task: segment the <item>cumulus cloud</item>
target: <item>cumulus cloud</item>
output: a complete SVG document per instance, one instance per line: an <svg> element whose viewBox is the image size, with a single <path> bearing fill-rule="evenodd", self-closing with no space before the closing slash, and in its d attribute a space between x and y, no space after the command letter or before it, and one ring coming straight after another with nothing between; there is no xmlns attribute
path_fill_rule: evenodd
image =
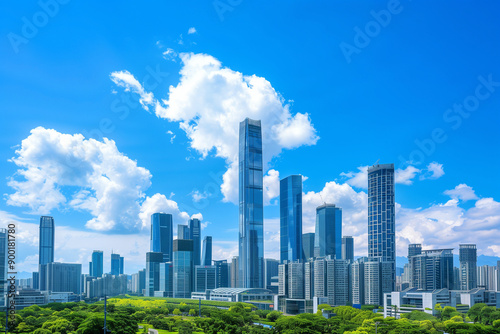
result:
<svg viewBox="0 0 500 334"><path fill-rule="evenodd" d="M169 48L162 53L164 59L174 61L172 62L176 62L178 58L178 54L173 49Z"/></svg>
<svg viewBox="0 0 500 334"><path fill-rule="evenodd" d="M427 165L424 175L423 173L420 177L421 180L428 179L437 179L441 177L445 174L443 167L443 164L440 164L436 162L432 162Z"/></svg>
<svg viewBox="0 0 500 334"><path fill-rule="evenodd" d="M465 184L460 184L455 187L456 188L449 190L447 190L443 193L455 199L465 201L473 200L478 199L478 198L473 189L469 186Z"/></svg>
<svg viewBox="0 0 500 334"><path fill-rule="evenodd" d="M195 34L197 31L195 27L190 27L188 30L188 34Z"/></svg>
<svg viewBox="0 0 500 334"><path fill-rule="evenodd" d="M177 203L169 198L162 194L157 193L152 196L145 199L140 208L139 217L142 223L142 228L147 228L151 223L151 214L159 212L172 214L174 223L174 225L179 224L186 224L190 217L189 214L180 210ZM174 235L178 229L175 228L174 227Z"/></svg>
<svg viewBox="0 0 500 334"><path fill-rule="evenodd" d="M404 169L396 169L395 174L395 183L409 185L413 184L413 180L418 173L420 173L420 170L413 166L409 165Z"/></svg>
<svg viewBox="0 0 500 334"><path fill-rule="evenodd" d="M122 87L128 92L129 91L138 94L140 97L139 101L145 110L149 110L149 106L153 101L153 94L150 92L146 92L142 85L139 82L130 72L126 71L119 71L111 73L110 78L117 86ZM167 52L172 49L168 49Z"/></svg>
<svg viewBox="0 0 500 334"><path fill-rule="evenodd" d="M279 196L280 192L280 179L279 172L271 168L263 178L263 186L264 200L264 204L267 205L271 204L271 200Z"/></svg>
<svg viewBox="0 0 500 334"><path fill-rule="evenodd" d="M358 172L353 172L351 171L346 173L342 172L340 175L345 177L348 178L346 182L350 185L358 188L367 189L368 181L368 179L367 170L369 166L360 166L362 167L358 167Z"/></svg>
<svg viewBox="0 0 500 334"><path fill-rule="evenodd" d="M254 75L246 75L223 66L219 60L206 54L181 53L180 57L183 65L180 71L180 82L175 86L170 86L167 97L163 99L155 99L148 106L154 106L156 115L169 121L179 123L179 127L185 132L190 141L190 146L204 157L213 154L226 160L228 168L223 177L221 188L225 201L236 203L238 199L237 193L238 185L237 171L239 123L247 117L262 120L263 149L263 158L265 166L285 149L292 149L305 145L314 145L319 138L307 113L292 113L289 105L265 78Z"/></svg>

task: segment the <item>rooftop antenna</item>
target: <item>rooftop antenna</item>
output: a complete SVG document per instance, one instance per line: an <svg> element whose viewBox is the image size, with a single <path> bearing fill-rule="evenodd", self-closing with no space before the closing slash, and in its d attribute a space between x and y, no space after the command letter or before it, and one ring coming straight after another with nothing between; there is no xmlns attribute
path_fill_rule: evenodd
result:
<svg viewBox="0 0 500 334"><path fill-rule="evenodd" d="M380 160L379 158L375 163L374 166L377 165L378 165L378 164Z"/></svg>
<svg viewBox="0 0 500 334"><path fill-rule="evenodd" d="M321 193L319 193L321 199L324 204L325 206L326 204L326 203L323 199Z"/></svg>

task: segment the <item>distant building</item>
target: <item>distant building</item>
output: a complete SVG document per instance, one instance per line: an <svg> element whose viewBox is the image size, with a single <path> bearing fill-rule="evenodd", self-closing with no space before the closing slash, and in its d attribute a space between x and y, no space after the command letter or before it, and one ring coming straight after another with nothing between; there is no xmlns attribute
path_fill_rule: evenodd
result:
<svg viewBox="0 0 500 334"><path fill-rule="evenodd" d="M113 254L112 252L111 257L111 275L113 275L118 276L120 273L120 258L121 258L119 254Z"/></svg>
<svg viewBox="0 0 500 334"><path fill-rule="evenodd" d="M366 304L377 305L381 305L383 301L383 294L391 292L393 282L391 281L392 275L392 262L384 261L380 258L361 257L355 260L351 267L352 303L361 305Z"/></svg>
<svg viewBox="0 0 500 334"><path fill-rule="evenodd" d="M105 274L101 277L94 278L90 281L87 281L87 298L101 298L107 296L114 296L127 293L127 284L128 280L127 275L123 275L114 276L109 274Z"/></svg>
<svg viewBox="0 0 500 334"><path fill-rule="evenodd" d="M307 260L314 257L314 245L315 233L306 233L302 235L302 242L304 255L304 259Z"/></svg>
<svg viewBox="0 0 500 334"><path fill-rule="evenodd" d="M459 246L459 250L460 272L461 290L468 290L473 289L477 287L477 250L475 244L461 244Z"/></svg>
<svg viewBox="0 0 500 334"><path fill-rule="evenodd" d="M229 265L226 260L214 260L213 263L216 269L216 287L219 288L225 288L230 287L230 272Z"/></svg>
<svg viewBox="0 0 500 334"><path fill-rule="evenodd" d="M264 269L265 285L266 289L270 289L271 282L272 278L273 277L278 275L278 268L279 262L278 260L266 258L265 260L264 258Z"/></svg>
<svg viewBox="0 0 500 334"><path fill-rule="evenodd" d="M174 296L173 289L173 262L167 262L163 263L160 263L159 286L159 291L163 292L162 297L172 297Z"/></svg>
<svg viewBox="0 0 500 334"><path fill-rule="evenodd" d="M161 252L147 252L146 255L146 263L145 292L145 296L154 296L155 291L160 291L160 264L163 263L164 254Z"/></svg>
<svg viewBox="0 0 500 334"><path fill-rule="evenodd" d="M151 224L150 247L150 251L158 253L159 252L163 254L163 262L167 262L172 261L172 254L173 232L173 219L171 214L161 213L153 213L151 216Z"/></svg>
<svg viewBox="0 0 500 334"><path fill-rule="evenodd" d="M137 295L141 295L143 294L143 290L145 290L146 284L146 269L142 269L138 273L132 274L132 293L139 294Z"/></svg>
<svg viewBox="0 0 500 334"><path fill-rule="evenodd" d="M346 236L342 237L342 252L341 250L342 257L340 257L344 260L348 260L351 262L355 261L354 260L354 244L353 237L351 236Z"/></svg>
<svg viewBox="0 0 500 334"><path fill-rule="evenodd" d="M45 277L46 287L42 290L53 292L72 292L76 295L79 295L81 293L81 289L80 285L81 281L81 276L82 264L77 264L61 263L53 262L46 264L46 268Z"/></svg>
<svg viewBox="0 0 500 334"><path fill-rule="evenodd" d="M199 219L195 218L189 220L189 239L192 240L193 248L193 265L200 265L201 263L201 256L200 258L201 250L201 223Z"/></svg>
<svg viewBox="0 0 500 334"><path fill-rule="evenodd" d="M238 276L239 272L238 260L238 256L234 256L232 259L230 271L231 288L237 288L239 284L239 280Z"/></svg>
<svg viewBox="0 0 500 334"><path fill-rule="evenodd" d="M303 259L302 234L302 175L292 175L285 178L280 181L280 263L297 261Z"/></svg>
<svg viewBox="0 0 500 334"><path fill-rule="evenodd" d="M193 262L193 240L180 240L174 240L173 249L174 258L173 259L173 268L174 272L173 277L173 282L174 298L190 298L194 283L193 274L194 269Z"/></svg>
<svg viewBox="0 0 500 334"><path fill-rule="evenodd" d="M7 269L8 245L8 236L7 229L1 228L0 231L0 306L5 306L5 301L7 281Z"/></svg>
<svg viewBox="0 0 500 334"><path fill-rule="evenodd" d="M39 264L45 264L49 263L54 262L54 251L55 233L54 218L49 216L41 216L40 220L39 233Z"/></svg>
<svg viewBox="0 0 500 334"><path fill-rule="evenodd" d="M195 282L194 291L199 292L204 292L209 289L212 290L217 288L217 272L216 267L212 265L210 266L203 266L195 266Z"/></svg>
<svg viewBox="0 0 500 334"><path fill-rule="evenodd" d="M337 207L333 204L326 204L326 203L316 208L316 219L315 240L314 257L321 257L332 256L332 258L341 259L342 237L342 209Z"/></svg>
<svg viewBox="0 0 500 334"><path fill-rule="evenodd" d="M212 237L210 236L206 236L203 241L201 265L208 266L212 265Z"/></svg>
<svg viewBox="0 0 500 334"><path fill-rule="evenodd" d="M91 275L95 277L102 277L103 273L103 251L98 250L94 250L92 254L92 271Z"/></svg>
<svg viewBox="0 0 500 334"><path fill-rule="evenodd" d="M498 274L496 266L491 266L485 265L477 267L477 279L478 285L477 283L478 288L482 288L488 290L494 291L498 291L497 278Z"/></svg>
<svg viewBox="0 0 500 334"><path fill-rule="evenodd" d="M437 249L435 250L424 250L419 254L409 257L409 266L411 269L409 286L428 291L442 288L453 289L454 285L453 268L453 249Z"/></svg>
<svg viewBox="0 0 500 334"><path fill-rule="evenodd" d="M187 240L190 239L189 234L189 229L187 225L183 225L179 224L178 226L178 230L177 239L183 239Z"/></svg>

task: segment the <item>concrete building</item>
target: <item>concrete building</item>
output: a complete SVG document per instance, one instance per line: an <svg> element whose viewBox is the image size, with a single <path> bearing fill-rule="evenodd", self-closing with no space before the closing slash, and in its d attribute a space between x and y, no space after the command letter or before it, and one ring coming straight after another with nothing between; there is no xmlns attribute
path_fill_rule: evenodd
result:
<svg viewBox="0 0 500 334"><path fill-rule="evenodd" d="M461 244L459 247L460 274L461 290L469 290L473 289L477 287L477 250L475 244Z"/></svg>

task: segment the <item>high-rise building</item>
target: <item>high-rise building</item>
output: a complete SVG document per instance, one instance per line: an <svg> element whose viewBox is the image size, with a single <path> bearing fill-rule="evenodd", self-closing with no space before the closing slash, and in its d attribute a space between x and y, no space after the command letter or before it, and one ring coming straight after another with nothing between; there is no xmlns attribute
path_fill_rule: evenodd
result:
<svg viewBox="0 0 500 334"><path fill-rule="evenodd" d="M161 295L164 297L173 297L173 262L166 262L164 263L160 263L159 287L159 291L165 292Z"/></svg>
<svg viewBox="0 0 500 334"><path fill-rule="evenodd" d="M348 260L352 263L354 260L354 246L353 237L351 236L345 236L343 237L342 238L342 251L341 251L343 260Z"/></svg>
<svg viewBox="0 0 500 334"><path fill-rule="evenodd" d="M124 257L120 256L119 259L119 275L124 274Z"/></svg>
<svg viewBox="0 0 500 334"><path fill-rule="evenodd" d="M420 254L413 252L413 255L409 257L409 267L410 269L409 286L428 291L445 288L452 290L454 288L453 265L453 249L420 250Z"/></svg>
<svg viewBox="0 0 500 334"><path fill-rule="evenodd" d="M81 281L81 273L82 265L80 264L58 263L56 262L46 263L45 280L46 284L45 291L58 292L72 292L77 295L81 294L81 289L80 285Z"/></svg>
<svg viewBox="0 0 500 334"><path fill-rule="evenodd" d="M178 227L177 239L190 239L189 234L189 230L188 225L183 225L179 224Z"/></svg>
<svg viewBox="0 0 500 334"><path fill-rule="evenodd" d="M49 216L41 216L40 220L39 233L39 264L46 264L54 261L54 245L55 235L54 218Z"/></svg>
<svg viewBox="0 0 500 334"><path fill-rule="evenodd" d="M136 274L132 274L132 292L137 294L142 295L146 287L146 269L141 270Z"/></svg>
<svg viewBox="0 0 500 334"><path fill-rule="evenodd" d="M484 266L478 266L477 269L477 287L479 288L483 288L486 290L494 291L498 291L497 288L497 275L496 266L482 265Z"/></svg>
<svg viewBox="0 0 500 334"><path fill-rule="evenodd" d="M238 277L239 271L238 260L238 256L234 256L232 259L230 271L230 285L233 289L234 288L238 287L239 283L239 279Z"/></svg>
<svg viewBox="0 0 500 334"><path fill-rule="evenodd" d="M160 264L163 263L164 254L161 252L147 252L146 255L146 262L145 293L146 296L154 296L154 291L160 291Z"/></svg>
<svg viewBox="0 0 500 334"><path fill-rule="evenodd" d="M229 266L227 260L214 260L213 262L216 269L216 280L217 288L230 287L230 283L229 276L230 276L229 269L230 271Z"/></svg>
<svg viewBox="0 0 500 334"><path fill-rule="evenodd" d="M176 239L173 244L173 284L174 298L191 298L192 287L194 283L193 274L194 269L193 262L193 240L182 240Z"/></svg>
<svg viewBox="0 0 500 334"><path fill-rule="evenodd" d="M293 299L304 299L304 287L305 283L304 278L304 263L298 261L296 262L292 262L287 264L288 268L288 298Z"/></svg>
<svg viewBox="0 0 500 334"><path fill-rule="evenodd" d="M200 265L201 263L201 256L200 258L201 250L201 224L199 219L195 218L189 220L189 239L193 241L193 265Z"/></svg>
<svg viewBox="0 0 500 334"><path fill-rule="evenodd" d="M0 228L0 307L5 306L5 301L7 282L7 268L8 246L7 248L8 242L8 236L7 229Z"/></svg>
<svg viewBox="0 0 500 334"><path fill-rule="evenodd" d="M212 264L212 237L210 236L206 236L203 241L202 256L201 264L207 266L213 265Z"/></svg>
<svg viewBox="0 0 500 334"><path fill-rule="evenodd" d="M263 230L263 182L262 145L261 122L247 118L240 123L239 136L239 263L238 275L240 282L239 287L244 288L263 288L263 259L264 253Z"/></svg>
<svg viewBox="0 0 500 334"><path fill-rule="evenodd" d="M284 263L285 261L292 262L303 259L302 236L302 175L292 175L285 178L280 181L280 263Z"/></svg>
<svg viewBox="0 0 500 334"><path fill-rule="evenodd" d="M459 254L461 282L461 290L469 290L473 289L477 287L477 250L475 244L459 244Z"/></svg>
<svg viewBox="0 0 500 334"><path fill-rule="evenodd" d="M315 233L306 233L302 235L302 242L304 255L304 259L309 259L314 257L314 247Z"/></svg>
<svg viewBox="0 0 500 334"><path fill-rule="evenodd" d="M116 276L120 275L120 258L121 258L119 254L116 254L112 253L111 256L111 275L115 275Z"/></svg>
<svg viewBox="0 0 500 334"><path fill-rule="evenodd" d="M33 272L32 275L32 280L33 284L32 288L36 290L39 290L39 280L40 280L39 276L39 272Z"/></svg>
<svg viewBox="0 0 500 334"><path fill-rule="evenodd" d="M316 221L314 257L325 257L330 255L332 258L341 259L342 239L342 209L337 207L333 204L325 204L316 208Z"/></svg>
<svg viewBox="0 0 500 334"><path fill-rule="evenodd" d="M195 267L195 280L194 291L199 292L204 292L208 289L212 290L217 287L217 271L215 266L212 265L208 266L200 265Z"/></svg>
<svg viewBox="0 0 500 334"><path fill-rule="evenodd" d="M390 292L395 290L396 273L395 265L396 255L395 232L395 198L394 175L394 164L378 164L368 168L368 257L379 258L384 262L393 262L392 277L389 281L393 284ZM370 298L366 295L365 298Z"/></svg>
<svg viewBox="0 0 500 334"><path fill-rule="evenodd" d="M422 252L422 245L420 244L409 244L408 249L408 259L409 261L412 256L420 255Z"/></svg>
<svg viewBox="0 0 500 334"><path fill-rule="evenodd" d="M264 258L264 276L265 280L264 285L265 283L264 288L269 289L269 286L271 286L271 282L272 278L273 277L278 275L278 269L279 261L274 259L270 259L266 258L265 260Z"/></svg>
<svg viewBox="0 0 500 334"><path fill-rule="evenodd" d="M173 219L171 214L161 213L155 213L151 215L151 224L150 247L150 252L159 252L163 253L163 262L167 262L172 261L172 254L173 232Z"/></svg>
<svg viewBox="0 0 500 334"><path fill-rule="evenodd" d="M103 273L103 251L98 250L94 250L92 254L92 271L91 275L94 277L102 277Z"/></svg>
<svg viewBox="0 0 500 334"><path fill-rule="evenodd" d="M347 305L349 298L349 264L347 260L331 259L326 259L327 271L327 290L328 304L338 306L343 305Z"/></svg>

